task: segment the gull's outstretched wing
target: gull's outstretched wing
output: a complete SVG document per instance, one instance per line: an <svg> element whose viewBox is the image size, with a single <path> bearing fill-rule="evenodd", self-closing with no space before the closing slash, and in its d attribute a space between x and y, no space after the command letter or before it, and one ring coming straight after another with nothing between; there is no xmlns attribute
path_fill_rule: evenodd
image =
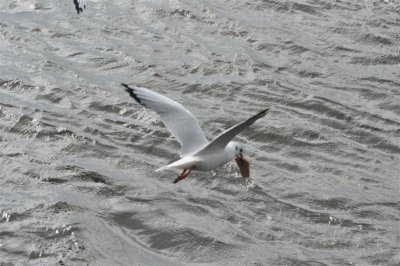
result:
<svg viewBox="0 0 400 266"><path fill-rule="evenodd" d="M180 153L181 157L193 154L205 146L208 142L195 116L188 110L180 104L166 97L148 89L140 87L131 87L126 84L120 84L125 87L130 96L136 100L140 104L156 112L162 121L181 145L181 151Z"/></svg>
<svg viewBox="0 0 400 266"><path fill-rule="evenodd" d="M214 152L219 150L223 150L228 143L237 135L245 129L251 125L257 120L265 116L267 113L269 109L266 109L262 111L243 122L232 127L226 130L219 135L211 141L200 151L196 154L203 154L214 153Z"/></svg>
<svg viewBox="0 0 400 266"><path fill-rule="evenodd" d="M84 11L82 10L85 8L86 8L85 0L73 0L73 2L75 6L75 8L78 14Z"/></svg>

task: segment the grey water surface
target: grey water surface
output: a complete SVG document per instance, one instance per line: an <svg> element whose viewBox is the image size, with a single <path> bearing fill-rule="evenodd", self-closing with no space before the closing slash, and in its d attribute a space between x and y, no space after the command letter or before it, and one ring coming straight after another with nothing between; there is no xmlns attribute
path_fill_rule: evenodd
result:
<svg viewBox="0 0 400 266"><path fill-rule="evenodd" d="M400 265L400 2L396 0L203 0L88 0L84 12L77 16L72 0L0 0L0 265ZM133 101L124 91L121 82L150 88L187 106L198 118L208 138L266 108L270 108L269 114L239 136L252 165L251 178L243 181L234 162L212 172L197 172L175 185L171 183L179 171L153 172L158 168L179 158L179 146L156 116Z"/></svg>

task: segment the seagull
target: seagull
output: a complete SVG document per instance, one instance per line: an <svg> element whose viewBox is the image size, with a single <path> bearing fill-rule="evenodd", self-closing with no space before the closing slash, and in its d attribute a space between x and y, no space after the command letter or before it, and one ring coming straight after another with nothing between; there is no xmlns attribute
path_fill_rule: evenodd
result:
<svg viewBox="0 0 400 266"><path fill-rule="evenodd" d="M75 6L75 8L78 14L84 11L82 10L85 8L86 8L85 0L73 0L73 2Z"/></svg>
<svg viewBox="0 0 400 266"><path fill-rule="evenodd" d="M231 127L220 134L211 141L207 140L195 116L187 109L179 103L151 90L141 87L131 87L127 84L121 83L121 84L133 99L141 105L157 113L160 119L169 130L181 146L180 159L168 165L161 167L155 171L159 171L172 168L179 169L183 169L182 173L173 181L174 184L187 177L193 171L210 171L227 163L234 159L239 167L242 177L250 177L249 162L243 155L243 148L235 142L231 141L238 134L251 125L257 120L265 116L269 109L265 109L243 122Z"/></svg>

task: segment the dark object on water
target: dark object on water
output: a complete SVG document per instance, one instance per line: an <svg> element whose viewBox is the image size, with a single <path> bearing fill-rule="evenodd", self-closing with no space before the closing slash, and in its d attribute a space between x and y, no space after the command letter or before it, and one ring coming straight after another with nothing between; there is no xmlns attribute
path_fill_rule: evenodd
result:
<svg viewBox="0 0 400 266"><path fill-rule="evenodd" d="M239 167L242 177L246 178L250 177L250 163L247 159L242 156L243 157L235 157L235 160L237 164Z"/></svg>

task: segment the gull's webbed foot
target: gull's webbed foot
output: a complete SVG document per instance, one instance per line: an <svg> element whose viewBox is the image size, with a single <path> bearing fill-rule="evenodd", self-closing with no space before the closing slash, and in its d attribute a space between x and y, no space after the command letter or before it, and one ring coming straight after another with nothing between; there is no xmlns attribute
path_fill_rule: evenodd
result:
<svg viewBox="0 0 400 266"><path fill-rule="evenodd" d="M179 175L177 177L172 183L176 184L177 183L181 180L186 178L191 172L192 168L188 168L190 169L184 169L182 173ZM186 172L187 171L189 172Z"/></svg>

